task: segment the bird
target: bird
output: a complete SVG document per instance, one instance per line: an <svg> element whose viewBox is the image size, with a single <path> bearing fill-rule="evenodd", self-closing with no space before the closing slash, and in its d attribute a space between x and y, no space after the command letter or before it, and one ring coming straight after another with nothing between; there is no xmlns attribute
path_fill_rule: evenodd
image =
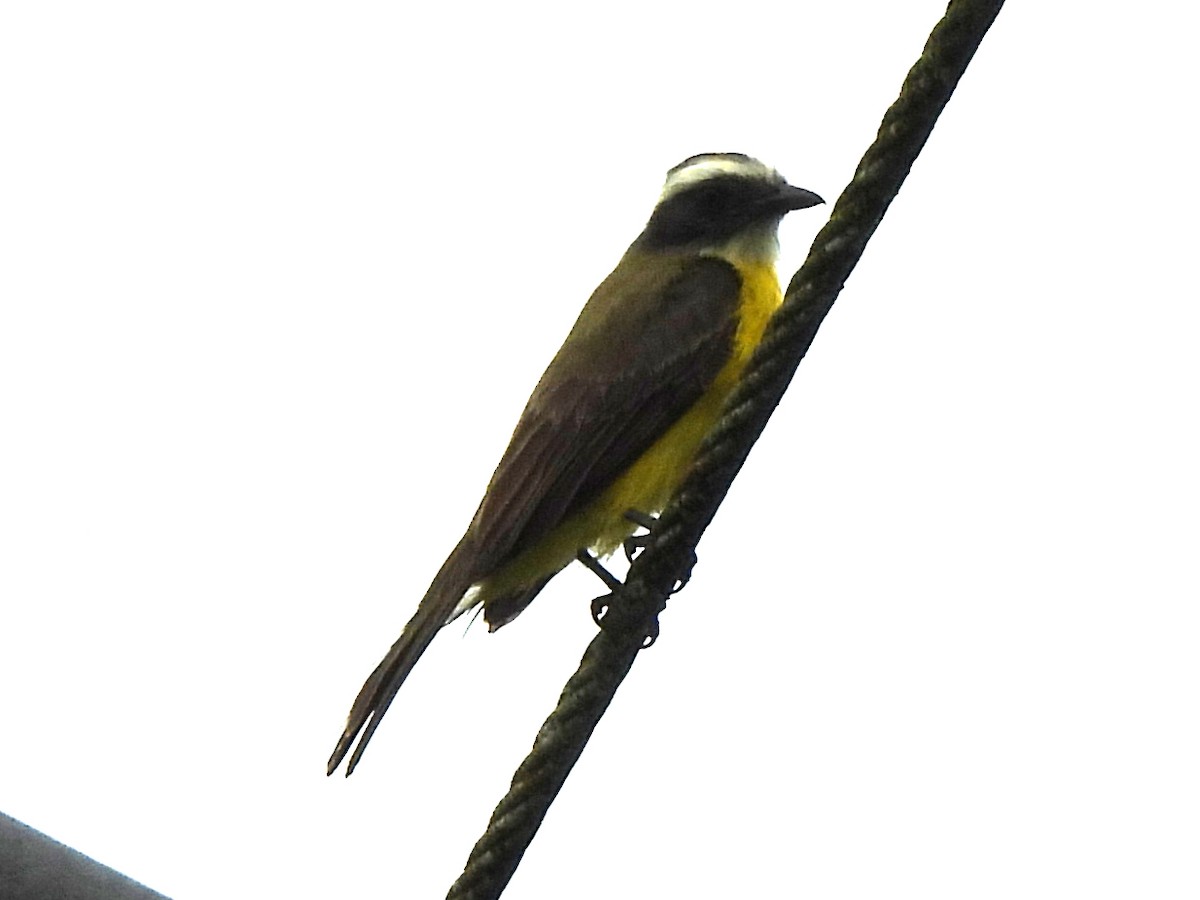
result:
<svg viewBox="0 0 1200 900"><path fill-rule="evenodd" d="M689 158L670 169L647 224L590 298L534 389L469 526L443 564L401 634L361 688L326 769L332 775L350 752L345 774L350 775L403 682L440 629L466 611L480 608L491 632L514 620L557 573L578 558L602 575L598 564L662 509L684 477L704 437L711 430L782 297L776 270L779 224L787 213L824 203L817 193L791 185L774 168L741 153L704 153Z"/></svg>

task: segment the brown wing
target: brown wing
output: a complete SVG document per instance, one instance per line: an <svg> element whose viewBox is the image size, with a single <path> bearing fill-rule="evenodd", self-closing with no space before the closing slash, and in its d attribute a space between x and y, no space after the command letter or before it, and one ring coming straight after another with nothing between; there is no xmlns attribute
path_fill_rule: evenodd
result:
<svg viewBox="0 0 1200 900"><path fill-rule="evenodd" d="M625 260L594 293L569 336L535 389L468 531L442 567L406 628L361 689L328 766L332 773L358 739L346 767L350 774L402 683L470 585L540 537L614 479L698 399L728 358L735 330L740 277L730 264L711 258L685 260L661 258L643 272L631 272ZM516 614L545 583L546 578L509 599L509 610L490 622L494 627Z"/></svg>
<svg viewBox="0 0 1200 900"><path fill-rule="evenodd" d="M530 398L469 530L479 553L477 573L485 574L533 543L613 481L701 396L729 357L736 328L741 277L730 263L712 257L668 258L632 268L627 259L598 287Z"/></svg>

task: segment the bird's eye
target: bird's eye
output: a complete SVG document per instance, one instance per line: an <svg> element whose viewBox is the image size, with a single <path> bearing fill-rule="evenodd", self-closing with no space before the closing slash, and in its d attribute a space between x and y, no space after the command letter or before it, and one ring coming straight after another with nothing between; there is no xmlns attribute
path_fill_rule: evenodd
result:
<svg viewBox="0 0 1200 900"><path fill-rule="evenodd" d="M728 209L731 199L731 194L727 186L717 183L702 185L696 192L694 209L697 215L704 218L714 218L719 217Z"/></svg>

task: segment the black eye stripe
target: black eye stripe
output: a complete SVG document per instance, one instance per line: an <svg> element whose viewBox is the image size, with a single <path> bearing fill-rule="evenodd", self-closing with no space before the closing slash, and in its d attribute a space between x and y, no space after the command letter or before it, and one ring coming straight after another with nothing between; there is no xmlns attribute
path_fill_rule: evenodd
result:
<svg viewBox="0 0 1200 900"><path fill-rule="evenodd" d="M679 187L660 202L640 239L646 246L656 249L705 242L713 243L729 238L762 216L763 201L777 191L777 186L758 178L721 174Z"/></svg>

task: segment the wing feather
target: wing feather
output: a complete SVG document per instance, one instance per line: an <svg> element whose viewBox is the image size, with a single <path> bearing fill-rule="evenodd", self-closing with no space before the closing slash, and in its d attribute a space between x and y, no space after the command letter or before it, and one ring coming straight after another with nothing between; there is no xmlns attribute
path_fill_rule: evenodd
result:
<svg viewBox="0 0 1200 900"><path fill-rule="evenodd" d="M479 571L491 571L532 544L598 494L652 445L706 390L729 357L736 328L741 277L731 263L712 257L691 257L643 267L619 266L595 293L530 398L470 528L481 554Z"/></svg>

